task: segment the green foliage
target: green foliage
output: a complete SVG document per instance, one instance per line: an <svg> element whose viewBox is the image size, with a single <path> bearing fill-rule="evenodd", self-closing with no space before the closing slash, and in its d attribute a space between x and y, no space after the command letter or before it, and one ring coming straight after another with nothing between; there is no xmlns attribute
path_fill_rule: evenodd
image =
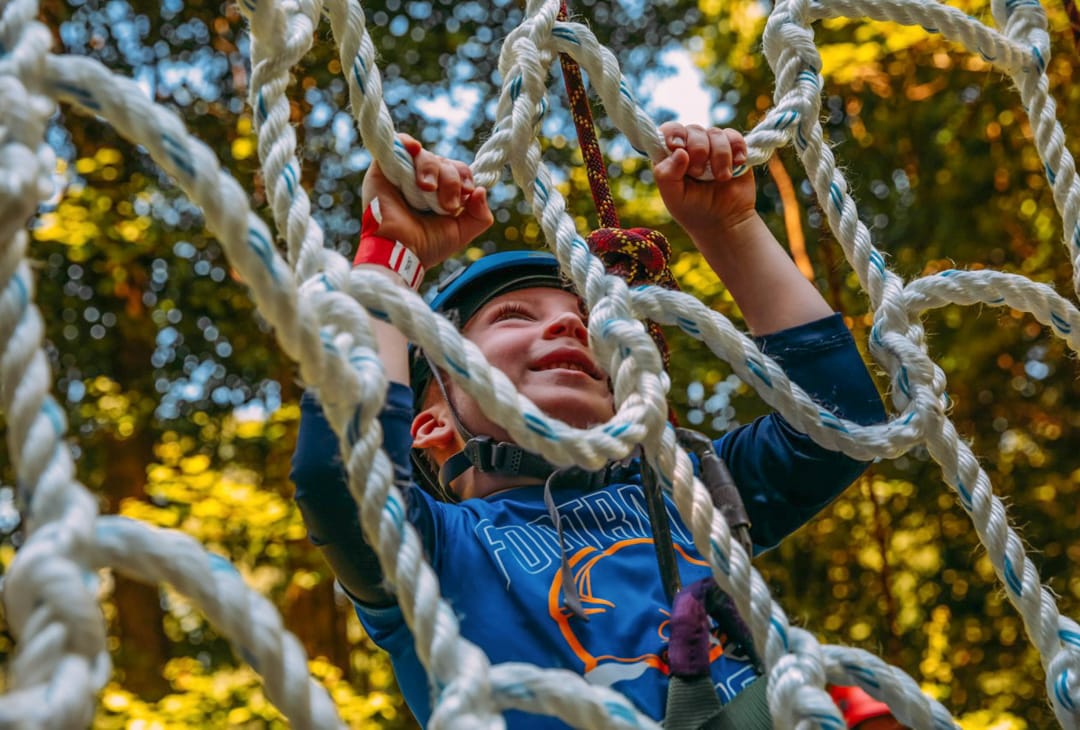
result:
<svg viewBox="0 0 1080 730"><path fill-rule="evenodd" d="M94 727L100 730L120 730L137 727L171 729L203 727L260 728L288 728L289 724L263 694L260 677L248 667L218 667L210 672L199 660L184 658L171 660L162 670L174 691L156 702L146 702L116 684L111 684L103 691ZM317 660L310 663L311 675L326 687L349 727L364 730L402 726L402 710L388 667L373 673L374 678L382 681L382 689L371 689L361 695L343 678L341 670L326 662Z"/></svg>
<svg viewBox="0 0 1080 730"><path fill-rule="evenodd" d="M374 650L307 539L289 494L288 459L295 440L297 387L293 367L284 360L198 212L145 157L101 122L64 111L50 135L65 193L35 219L33 252L59 398L66 401L82 480L96 491L106 509L187 531L234 562L250 585L274 599L313 657L312 674L326 682L353 727L411 727L384 655ZM987 66L918 27L834 21L818 29L825 66L823 124L878 246L905 279L951 268L993 268L1020 273L1069 293L1072 273L1052 199L1017 95ZM788 614L827 641L863 646L905 669L956 712L968 729L1049 727L1042 670L960 507L923 451L882 463L804 530L757 562ZM1077 615L1080 591L1077 496L1080 385L1069 352L1030 318L1007 310L949 308L927 315L928 346L948 376L952 415L1036 551L1034 559L1068 615ZM67 51L98 57L119 73L139 78L156 99L176 109L251 193L255 208L267 214L245 98L249 76L246 32L235 6L200 0L166 2L146 13L136 2L47 2L42 12ZM166 589L131 598L119 580L109 582L123 602L105 601L118 670L102 697L98 727L279 727L284 721L266 702L255 676L185 599ZM496 98L495 45L522 17L516 3L448 0L414 3L366 2L395 122L440 151L470 159L490 121L485 106L461 100ZM771 105L772 76L759 49L764 13L756 0L624 4L585 0L572 6L616 52L634 84L662 65L657 54L675 45L687 48L713 85L716 117L746 129ZM358 230L357 189L369 158L346 123L345 89L334 47L320 34L292 89L306 184L329 243L347 252ZM809 264L820 287L863 342L870 323L866 304L790 149L771 173L759 171L760 210L784 241L783 205L797 206ZM686 290L737 320L732 298L665 214L651 187L650 171L599 116L623 221L660 228L674 244L673 268ZM693 340L673 331L673 401L682 420L719 433L764 411L759 398ZM544 155L558 171L580 230L595 221L560 86L552 85ZM1047 74L1075 155L1080 95L1063 12L1050 2L1054 53ZM497 188L497 226L467 257L498 247L542 246L539 228L509 186ZM5 571L22 536L17 531L0 543L0 569ZM466 111L463 119L440 118L432 105L447 100ZM0 482L15 483L10 458L0 445ZM988 17L986 0L958 3L976 17ZM162 638L160 644L132 639L140 624ZM149 686L135 654L161 670ZM782 198L780 174L791 175L795 197ZM0 659L10 652L11 638L0 632ZM658 98L651 107L660 119L670 115Z"/></svg>

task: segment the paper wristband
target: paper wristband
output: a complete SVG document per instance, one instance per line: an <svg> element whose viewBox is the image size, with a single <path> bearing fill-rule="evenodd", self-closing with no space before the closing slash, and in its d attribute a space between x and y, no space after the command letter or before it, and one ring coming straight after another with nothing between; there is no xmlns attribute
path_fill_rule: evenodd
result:
<svg viewBox="0 0 1080 730"><path fill-rule="evenodd" d="M399 275L406 285L415 291L419 289L424 279L425 271L418 257L401 242L380 236L374 232L379 226L370 205L363 214L359 246L354 259L354 265L363 264L377 265L390 269Z"/></svg>

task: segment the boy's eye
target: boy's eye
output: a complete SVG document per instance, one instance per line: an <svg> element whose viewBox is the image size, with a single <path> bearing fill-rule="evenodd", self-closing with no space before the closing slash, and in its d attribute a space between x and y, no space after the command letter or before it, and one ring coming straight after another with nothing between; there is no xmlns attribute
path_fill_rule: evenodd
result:
<svg viewBox="0 0 1080 730"><path fill-rule="evenodd" d="M530 320L533 318L530 312L518 303L507 303L500 306L494 315L493 321L500 321L510 319L517 319Z"/></svg>

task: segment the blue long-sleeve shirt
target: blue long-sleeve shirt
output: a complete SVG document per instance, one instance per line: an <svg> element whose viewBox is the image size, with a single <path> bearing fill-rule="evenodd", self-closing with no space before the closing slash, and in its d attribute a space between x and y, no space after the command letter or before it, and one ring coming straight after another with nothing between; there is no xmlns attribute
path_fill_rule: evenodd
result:
<svg viewBox="0 0 1080 730"><path fill-rule="evenodd" d="M600 490L561 488L555 492L571 568L589 621L583 621L564 608L561 591L562 549L543 500L543 487L520 487L458 504L439 503L417 487L408 487L409 519L418 530L445 597L460 617L462 635L485 650L492 662L520 661L575 670L592 682L622 690L643 712L659 720L663 714L667 686L666 629L670 607L658 572L639 474L621 470L620 477ZM751 535L758 551L772 546L806 522L858 476L866 465L819 446L774 413L727 433L714 443L739 488L752 522ZM337 443L316 400L305 397L293 473L297 498L313 541L323 546L346 591L361 593L349 584L372 579L373 552L363 542L354 503L347 493ZM762 338L760 344L804 390L838 416L866 425L884 419L881 400L840 317L836 315ZM421 724L430 717L429 685L398 606L371 607L356 601L357 613L375 642L389 652L405 698ZM406 387L392 384L381 419L387 450L402 481L408 481L412 395ZM726 701L756 676L752 667L718 636L713 649L712 675L721 699ZM668 509L683 584L708 576L711 568L694 547L691 535L669 500ZM510 728L564 727L553 719L508 712Z"/></svg>

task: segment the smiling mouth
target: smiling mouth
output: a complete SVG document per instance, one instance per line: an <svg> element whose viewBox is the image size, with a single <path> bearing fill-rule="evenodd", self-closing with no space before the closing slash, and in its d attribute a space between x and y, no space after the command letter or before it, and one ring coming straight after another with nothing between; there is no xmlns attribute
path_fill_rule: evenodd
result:
<svg viewBox="0 0 1080 730"><path fill-rule="evenodd" d="M556 370L566 370L583 374L595 380L601 380L605 377L600 373L596 367L588 363L572 360L553 360L549 362L543 362L530 369L537 372Z"/></svg>
<svg viewBox="0 0 1080 730"><path fill-rule="evenodd" d="M541 371L553 370L557 369L570 370L583 373L592 376L592 373L587 369L579 364L568 362L562 362L558 363L552 363L536 369L536 370Z"/></svg>

